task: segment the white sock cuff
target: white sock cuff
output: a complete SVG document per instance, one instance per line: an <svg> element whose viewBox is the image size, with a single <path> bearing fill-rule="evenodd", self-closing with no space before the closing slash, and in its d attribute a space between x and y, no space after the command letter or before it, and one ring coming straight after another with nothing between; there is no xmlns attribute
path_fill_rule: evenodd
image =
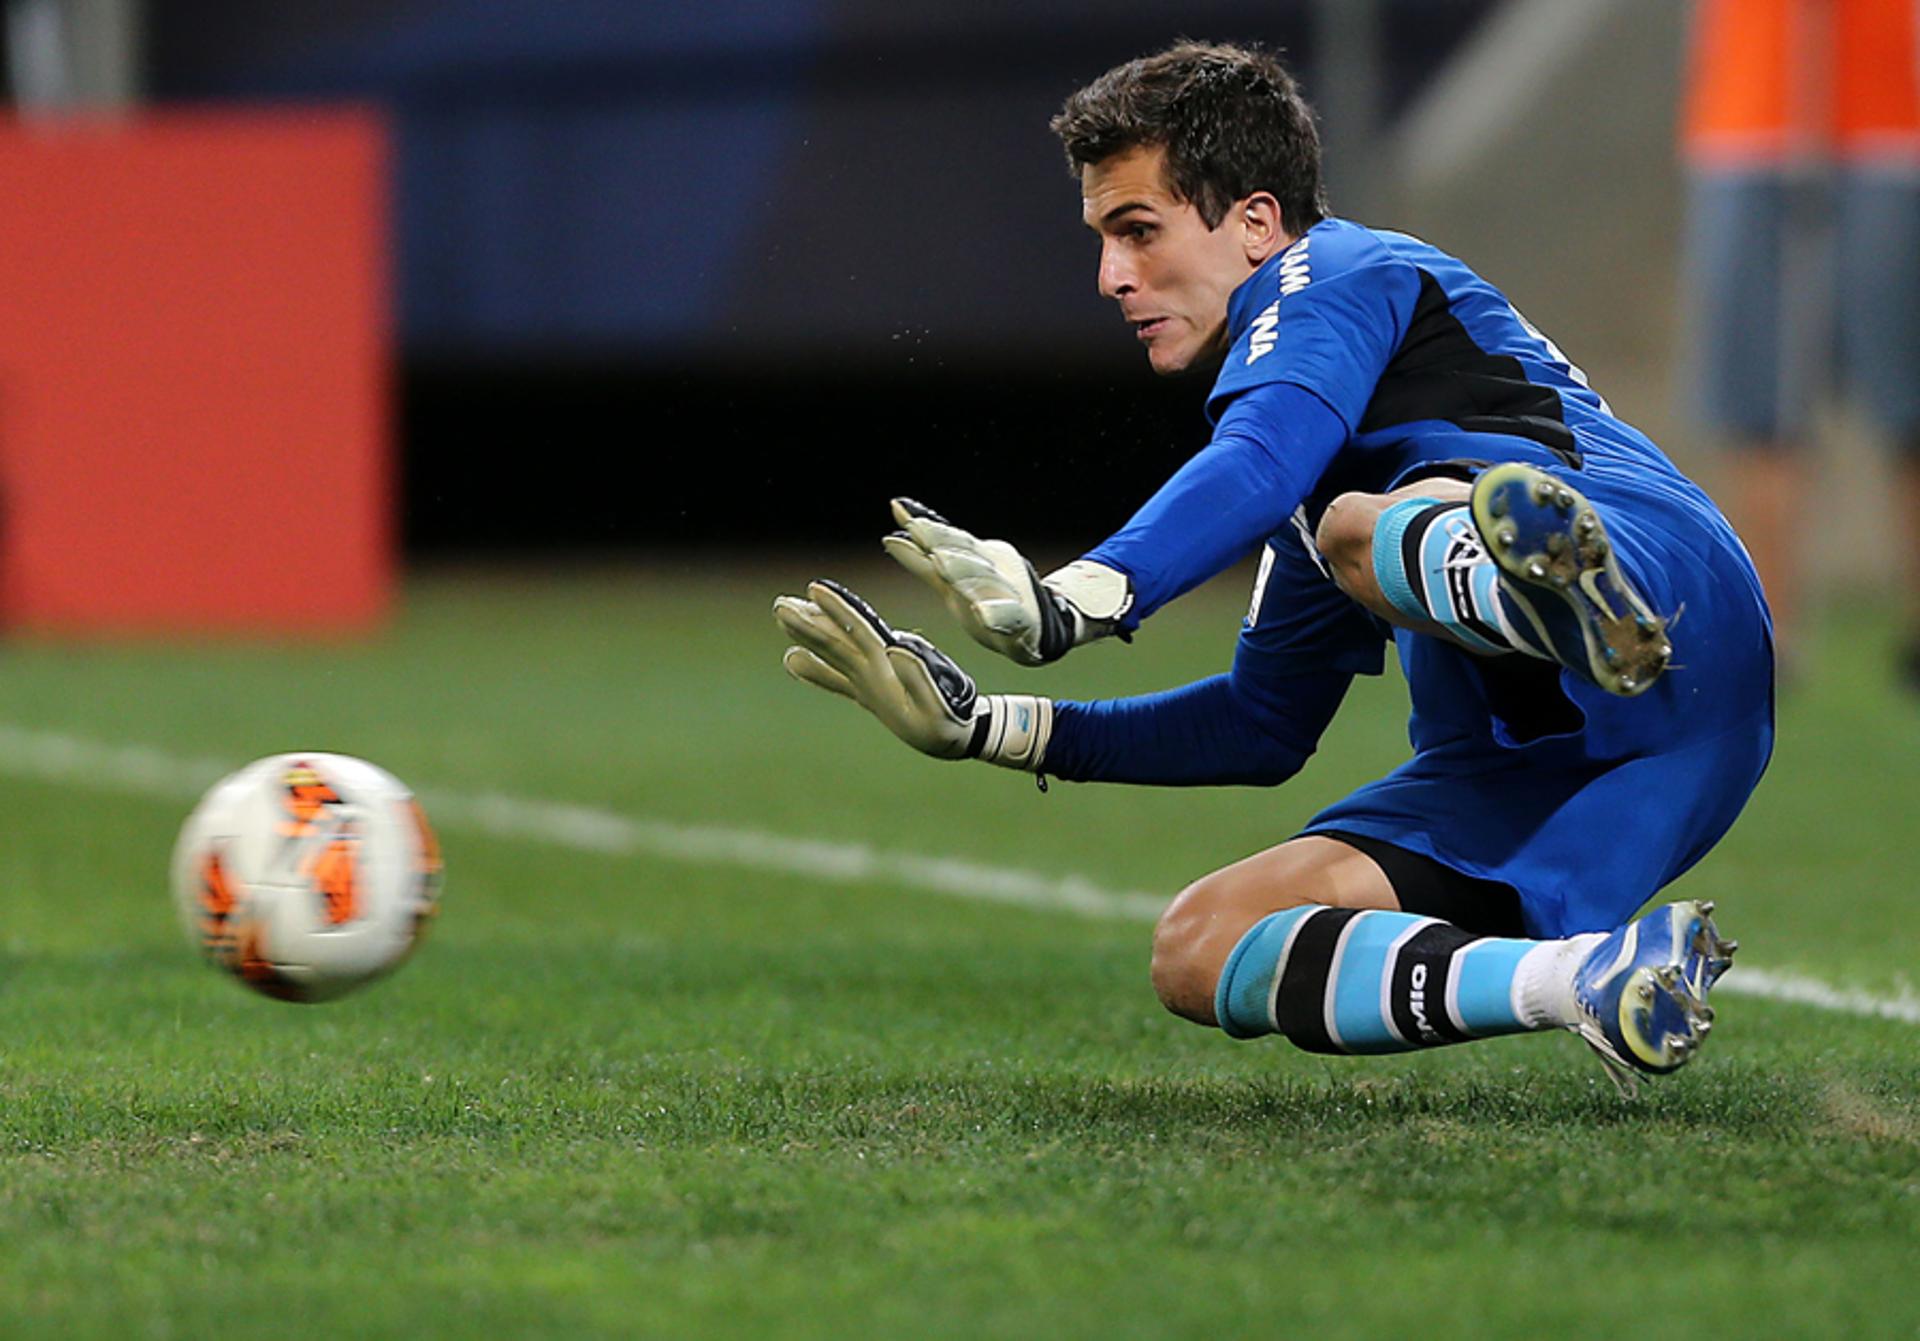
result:
<svg viewBox="0 0 1920 1341"><path fill-rule="evenodd" d="M1606 938L1606 933L1589 933L1563 939L1539 942L1523 956L1516 967L1511 989L1511 1001L1515 1015L1529 1028L1572 1027L1579 1022L1574 997L1574 977L1592 949Z"/></svg>

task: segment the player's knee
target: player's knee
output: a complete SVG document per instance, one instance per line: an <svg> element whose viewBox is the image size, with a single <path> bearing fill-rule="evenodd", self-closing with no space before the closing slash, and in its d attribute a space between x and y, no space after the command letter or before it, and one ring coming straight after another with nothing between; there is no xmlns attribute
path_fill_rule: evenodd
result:
<svg viewBox="0 0 1920 1341"><path fill-rule="evenodd" d="M1325 511L1315 534L1315 545L1326 560L1335 583L1350 595L1369 586L1371 577L1373 532L1382 508L1381 496L1355 492L1337 496Z"/></svg>
<svg viewBox="0 0 1920 1341"><path fill-rule="evenodd" d="M1170 1012L1201 1024L1215 1024L1214 1003L1219 977L1245 928L1232 916L1232 875L1227 871L1216 871L1187 886L1164 911L1155 929L1151 965L1152 984L1161 1002Z"/></svg>

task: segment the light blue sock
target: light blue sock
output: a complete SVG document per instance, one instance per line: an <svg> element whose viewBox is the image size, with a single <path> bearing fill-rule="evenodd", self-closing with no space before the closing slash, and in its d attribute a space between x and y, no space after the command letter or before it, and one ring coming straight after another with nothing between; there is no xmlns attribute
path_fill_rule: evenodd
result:
<svg viewBox="0 0 1920 1341"><path fill-rule="evenodd" d="M1216 1016L1224 1032L1239 1039L1280 1032L1304 1050L1334 1053L1385 1053L1572 1024L1572 971L1594 937L1546 941L1476 936L1436 919L1397 911L1340 909L1305 905L1271 914L1250 929L1231 953L1216 992Z"/></svg>
<svg viewBox="0 0 1920 1341"><path fill-rule="evenodd" d="M1438 624L1468 649L1488 654L1516 651L1544 657L1518 629L1499 587L1498 569L1479 540L1467 505L1422 497L1397 501L1380 514L1373 533L1372 561L1377 584L1392 607L1409 618Z"/></svg>

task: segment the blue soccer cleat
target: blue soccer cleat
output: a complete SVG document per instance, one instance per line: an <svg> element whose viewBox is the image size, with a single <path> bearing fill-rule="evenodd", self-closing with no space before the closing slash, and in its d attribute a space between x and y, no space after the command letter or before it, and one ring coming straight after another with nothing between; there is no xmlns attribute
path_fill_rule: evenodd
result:
<svg viewBox="0 0 1920 1341"><path fill-rule="evenodd" d="M1672 654L1665 619L1655 613L1622 572L1597 511L1579 492L1541 468L1509 462L1486 470L1474 482L1470 509L1477 532L1501 571L1502 595L1518 609L1545 652L1609 693L1631 697L1647 690L1666 669Z"/></svg>
<svg viewBox="0 0 1920 1341"><path fill-rule="evenodd" d="M1730 964L1738 943L1721 939L1711 918L1712 902L1681 901L1652 911L1614 932L1591 951L1575 975L1575 998L1581 1017L1576 1030L1596 1052L1625 1098L1634 1096L1638 1075L1667 1074L1686 1064L1708 1035L1714 1016L1706 995Z"/></svg>

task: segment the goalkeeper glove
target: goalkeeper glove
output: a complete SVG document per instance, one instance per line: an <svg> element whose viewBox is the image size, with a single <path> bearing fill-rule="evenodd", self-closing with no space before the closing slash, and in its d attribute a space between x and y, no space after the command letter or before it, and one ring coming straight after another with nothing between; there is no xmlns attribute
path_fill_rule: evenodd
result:
<svg viewBox="0 0 1920 1341"><path fill-rule="evenodd" d="M1024 665L1042 665L1058 659L1074 647L1121 631L1120 620L1134 603L1130 579L1121 571L1083 559L1070 564L1041 579L1014 546L1001 540L981 540L913 500L898 497L890 502L893 516L902 529L882 539L887 552L906 569L932 586L969 635L986 647Z"/></svg>
<svg viewBox="0 0 1920 1341"><path fill-rule="evenodd" d="M774 617L799 644L786 649L782 665L796 678L856 701L902 740L922 752L943 759L977 758L1010 768L1039 772L1052 724L1052 701L1031 696L979 695L972 677L921 635L893 630L866 601L839 583L823 579L808 585L807 599L782 595L774 600Z"/></svg>

